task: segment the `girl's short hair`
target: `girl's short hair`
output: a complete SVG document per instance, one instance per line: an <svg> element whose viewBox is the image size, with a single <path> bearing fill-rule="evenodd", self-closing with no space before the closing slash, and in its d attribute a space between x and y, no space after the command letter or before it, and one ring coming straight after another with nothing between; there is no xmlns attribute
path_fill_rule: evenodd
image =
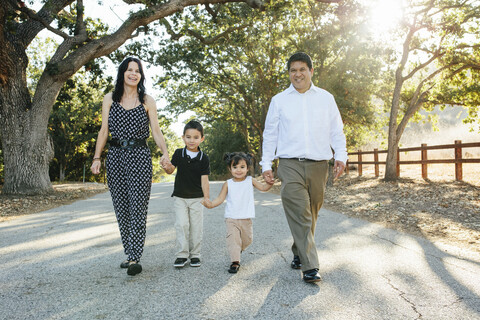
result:
<svg viewBox="0 0 480 320"><path fill-rule="evenodd" d="M252 155L248 153L238 152L233 152L231 153L225 153L223 159L226 163L228 167L230 167L238 164L240 160L245 160L246 164L247 164L247 168L251 168L253 156Z"/></svg>

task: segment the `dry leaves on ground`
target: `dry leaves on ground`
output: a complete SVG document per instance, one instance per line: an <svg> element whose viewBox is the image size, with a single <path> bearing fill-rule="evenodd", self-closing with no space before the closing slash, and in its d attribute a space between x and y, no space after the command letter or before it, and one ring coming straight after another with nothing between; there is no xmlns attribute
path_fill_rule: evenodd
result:
<svg viewBox="0 0 480 320"><path fill-rule="evenodd" d="M480 253L480 185L468 183L451 181L426 181L422 179L401 178L396 182L386 182L381 179L373 177L354 177L345 175L326 190L324 207L333 211L380 224L386 227L424 237L431 240L440 241L475 251ZM279 193L280 184L277 182L273 192Z"/></svg>
<svg viewBox="0 0 480 320"><path fill-rule="evenodd" d="M417 235L430 239L444 241L480 252L480 187L472 184L451 181L437 182L403 178L396 182L386 182L380 179L359 177L351 178L346 176L327 189L325 201L325 207L352 216L379 223L387 227Z"/></svg>
<svg viewBox="0 0 480 320"><path fill-rule="evenodd" d="M78 200L87 198L98 193L104 192L108 190L104 184L92 183L66 183L53 185L54 192L45 195L23 196L17 196L0 194L0 221L4 220L11 217L39 212L51 209L52 208L71 203Z"/></svg>

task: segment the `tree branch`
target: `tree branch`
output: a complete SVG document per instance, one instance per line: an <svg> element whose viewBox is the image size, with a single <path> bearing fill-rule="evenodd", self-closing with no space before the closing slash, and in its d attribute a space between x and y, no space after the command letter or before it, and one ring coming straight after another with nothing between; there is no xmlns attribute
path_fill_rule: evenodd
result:
<svg viewBox="0 0 480 320"><path fill-rule="evenodd" d="M25 6L21 7L16 0L8 0L13 9L24 13L31 19L40 23L43 27L47 29L53 33L65 39L66 39L70 36L63 32L50 26L50 22L46 20L41 17L31 9Z"/></svg>
<svg viewBox="0 0 480 320"><path fill-rule="evenodd" d="M215 43L215 42L221 38L225 38L226 37L231 33L235 31L241 30L251 25L252 24L246 24L236 27L232 27L221 33L213 37L209 38L205 38L199 33L193 30L187 29L186 32L197 39L202 43L208 45Z"/></svg>

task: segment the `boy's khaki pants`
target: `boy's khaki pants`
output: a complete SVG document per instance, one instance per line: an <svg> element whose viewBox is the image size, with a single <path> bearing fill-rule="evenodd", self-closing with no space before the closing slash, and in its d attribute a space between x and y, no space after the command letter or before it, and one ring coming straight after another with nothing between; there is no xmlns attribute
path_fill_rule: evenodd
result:
<svg viewBox="0 0 480 320"><path fill-rule="evenodd" d="M201 202L204 198L194 198L190 199L184 198L174 197L175 220L175 224L177 248L176 258L201 258L201 246L203 235L203 206Z"/></svg>

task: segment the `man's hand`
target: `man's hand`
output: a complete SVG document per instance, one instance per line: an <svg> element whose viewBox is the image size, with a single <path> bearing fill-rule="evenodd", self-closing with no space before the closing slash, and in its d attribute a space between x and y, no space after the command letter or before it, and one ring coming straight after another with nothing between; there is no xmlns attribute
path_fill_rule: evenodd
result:
<svg viewBox="0 0 480 320"><path fill-rule="evenodd" d="M268 170L262 173L264 179L266 183L272 185L274 184L274 179L273 172L272 170Z"/></svg>
<svg viewBox="0 0 480 320"><path fill-rule="evenodd" d="M334 167L333 172L334 170L334 181L337 180L344 171L345 169L345 165L342 161L336 160L335 159Z"/></svg>

